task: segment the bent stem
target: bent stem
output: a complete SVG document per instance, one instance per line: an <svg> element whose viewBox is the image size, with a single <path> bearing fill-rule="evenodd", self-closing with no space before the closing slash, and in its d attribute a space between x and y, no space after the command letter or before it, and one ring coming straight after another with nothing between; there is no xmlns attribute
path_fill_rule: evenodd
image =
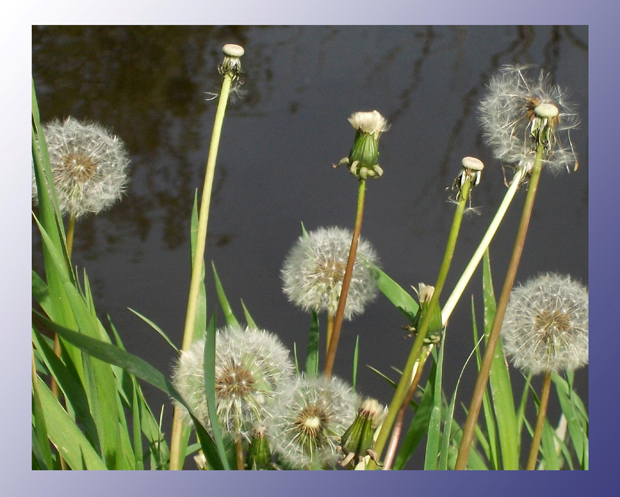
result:
<svg viewBox="0 0 620 497"><path fill-rule="evenodd" d="M400 379L379 434L374 449L379 460L396 416L404 402L410 388L413 369L420 356L426 334L435 308L438 304L440 296L448 274L455 248L466 203L470 193L471 180L468 176L462 187L460 196L454 216L443 260L433 294L426 313L423 318L419 328L416 332L416 338ZM370 461L368 469L376 469L375 461Z"/></svg>
<svg viewBox="0 0 620 497"><path fill-rule="evenodd" d="M542 390L540 399L537 419L534 434L526 468L528 470L534 470L536 465L539 448L546 417L551 381L551 374L547 371L544 377Z"/></svg>
<svg viewBox="0 0 620 497"><path fill-rule="evenodd" d="M353 236L342 285L342 287L331 336L328 341L329 345L327 351L324 372L325 376L329 378L331 377L344 315L345 306L353 270L362 223L365 193L365 186L366 180L359 179L357 210L355 225Z"/></svg>
<svg viewBox="0 0 620 497"><path fill-rule="evenodd" d="M200 207L197 237L191 276L190 288L182 346L182 351L187 350L192 344L195 325L204 260L210 202L214 176L215 166L223 122L233 76L228 72L224 76L216 114L206 167L205 177ZM170 470L177 470L181 468L180 457L180 451L182 424L179 408L175 407L173 417L173 422L170 451Z"/></svg>
<svg viewBox="0 0 620 497"><path fill-rule="evenodd" d="M500 297L497 305L496 312L489 335L482 362L479 371L466 422L464 427L455 470L465 470L477 420L490 371L491 366L499 338L499 334L510 295L515 279L523 249L539 181L542 165L542 156L544 149L544 145L538 145L536 159L532 171L528 189L513 251Z"/></svg>
<svg viewBox="0 0 620 497"><path fill-rule="evenodd" d="M515 174L507 191L493 219L479 245L450 296L442 309L442 322L445 325L467 285L494 236L508 209L525 174L525 170L521 167Z"/></svg>

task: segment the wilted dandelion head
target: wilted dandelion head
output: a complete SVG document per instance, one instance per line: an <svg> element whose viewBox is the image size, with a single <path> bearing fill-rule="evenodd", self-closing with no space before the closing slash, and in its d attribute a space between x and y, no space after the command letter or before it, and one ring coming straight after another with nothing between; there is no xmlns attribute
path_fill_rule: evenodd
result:
<svg viewBox="0 0 620 497"><path fill-rule="evenodd" d="M88 213L97 213L110 206L120 198L128 182L127 169L130 161L124 144L120 138L109 133L104 127L94 123L84 123L70 117L63 121L56 120L42 127L48 150L53 180L61 211L77 218ZM37 186L33 175L32 183L33 199L37 202Z"/></svg>
<svg viewBox="0 0 620 497"><path fill-rule="evenodd" d="M300 237L287 256L281 273L283 281L283 290L289 300L306 311L325 311L334 315L337 309L352 239L352 231L335 227L318 229ZM362 313L366 304L375 298L377 291L376 276L372 266L378 264L378 257L369 242L360 237L344 312L344 319L351 319L354 315Z"/></svg>
<svg viewBox="0 0 620 497"><path fill-rule="evenodd" d="M486 141L492 149L495 156L509 166L522 167L529 171L534 164L538 143L544 144L543 166L554 172L564 169L577 168L577 158L570 140L570 130L578 125L578 117L574 109L566 100L566 92L559 87L551 84L549 76L540 71L538 78L528 79L528 67L505 66L491 79L486 97L482 101L480 107L480 118Z"/></svg>
<svg viewBox="0 0 620 497"><path fill-rule="evenodd" d="M262 423L266 414L265 407L282 381L292 376L294 368L288 351L275 335L266 331L254 328L244 328L237 325L218 330L216 337L215 380L216 408L222 429L226 432L247 438L253 427L258 423ZM195 416L208 427L209 421L206 395L204 385L204 349L205 343L204 339L195 342L189 350L182 352L174 369L172 380L175 387L191 408ZM186 422L191 423L187 411L183 408Z"/></svg>
<svg viewBox="0 0 620 497"><path fill-rule="evenodd" d="M353 421L360 404L360 399L345 382L337 378L315 377L311 378L303 376L286 383L273 405L271 415L267 420L267 435L274 450L279 456L283 464L294 469L313 469L334 464L339 456L338 448L342 436Z"/></svg>
<svg viewBox="0 0 620 497"><path fill-rule="evenodd" d="M575 369L588 363L588 292L586 287L566 276L550 273L539 276L514 289L511 294L502 326L501 332L505 350L515 366L528 373L557 372Z"/></svg>

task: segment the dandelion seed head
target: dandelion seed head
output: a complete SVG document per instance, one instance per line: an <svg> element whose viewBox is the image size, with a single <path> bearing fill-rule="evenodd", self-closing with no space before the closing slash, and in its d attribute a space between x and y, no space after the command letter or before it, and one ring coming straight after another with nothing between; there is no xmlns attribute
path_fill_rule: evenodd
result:
<svg viewBox="0 0 620 497"><path fill-rule="evenodd" d="M527 77L531 67L505 66L490 80L488 91L480 106L480 119L484 133L485 140L492 149L495 157L512 167L532 167L536 154L537 140L542 140L545 145L543 160L543 166L555 173L565 169L576 168L577 158L570 139L570 131L580 123L574 107L566 101L566 91L557 86L551 84L549 76L541 71L537 79Z"/></svg>
<svg viewBox="0 0 620 497"><path fill-rule="evenodd" d="M388 121L377 111L375 110L371 112L359 112L353 113L349 119L348 119L354 129L361 132L373 135L377 140L381 134L389 129Z"/></svg>
<svg viewBox="0 0 620 497"><path fill-rule="evenodd" d="M56 120L42 127L48 150L53 180L57 195L61 212L78 218L88 213L97 213L109 207L122 197L128 181L127 170L130 160L124 144L121 139L113 135L99 124L81 122L74 118L70 117L63 121ZM33 200L37 202L37 185L33 174L32 185Z"/></svg>
<svg viewBox="0 0 620 497"><path fill-rule="evenodd" d="M288 351L275 335L263 330L235 325L218 330L216 338L215 365L215 378L216 410L223 431L248 438L254 426L264 421L267 405L282 381L292 376L294 368ZM209 420L206 394L204 387L204 374L203 363L205 339L196 341L187 351L182 352L172 375L173 384L190 407L195 415L205 426L209 427ZM186 410L182 409L185 421L191 425L191 419Z"/></svg>
<svg viewBox="0 0 620 497"><path fill-rule="evenodd" d="M304 375L284 384L272 406L272 414L267 420L267 435L275 452L286 466L296 469L318 468L335 464L339 456L338 447L342 436L353 421L360 405L361 400L346 383L336 377L328 378L323 376L310 378Z"/></svg>
<svg viewBox="0 0 620 497"><path fill-rule="evenodd" d="M514 366L528 373L557 372L576 369L588 363L589 348L588 343L588 292L586 287L567 276L547 273L530 280L512 291L502 326L501 332L505 351L511 359Z"/></svg>
<svg viewBox="0 0 620 497"><path fill-rule="evenodd" d="M305 311L326 311L330 314L336 314L352 238L352 231L335 227L317 229L300 237L286 257L281 274L283 282L283 291L289 300ZM376 274L372 267L378 264L378 257L369 242L360 237L343 317L349 319L363 312L366 305L374 299L377 293Z"/></svg>

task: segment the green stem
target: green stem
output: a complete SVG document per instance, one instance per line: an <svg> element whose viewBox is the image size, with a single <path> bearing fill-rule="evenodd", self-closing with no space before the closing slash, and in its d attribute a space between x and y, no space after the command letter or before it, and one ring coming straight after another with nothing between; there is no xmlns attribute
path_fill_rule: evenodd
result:
<svg viewBox="0 0 620 497"><path fill-rule="evenodd" d="M482 400L488 379L492 362L499 339L499 335L505 312L515 279L529 225L539 181L542 165L542 156L544 149L544 145L538 145L536 157L532 170L522 215L513 251L500 297L497 305L496 312L489 335L482 362L479 371L466 422L464 428L455 469L462 470L466 468L467 461Z"/></svg>
<svg viewBox="0 0 620 497"><path fill-rule="evenodd" d="M231 86L232 77L231 73L225 73L223 80L222 87L217 108L206 167L205 177L199 215L198 230L196 240L196 245L192 269L187 311L182 344L182 351L187 350L192 344L198 304L200 284L203 270L210 202L214 176L215 167L222 127ZM180 451L182 424L179 409L174 409L170 451L170 470L179 470L181 466L180 457Z"/></svg>
<svg viewBox="0 0 620 497"><path fill-rule="evenodd" d="M391 439L387 449L382 470L390 470L396 454L396 450L402 429L405 414L408 406L417 388L423 371L424 365L433 348L433 345L429 345L425 350L417 362L414 377L410 387L395 419L394 426Z"/></svg>
<svg viewBox="0 0 620 497"><path fill-rule="evenodd" d="M68 226L66 236L66 241L68 258L71 259L72 253L72 249L74 237L75 223L76 219L75 215L71 214L68 222Z"/></svg>
<svg viewBox="0 0 620 497"><path fill-rule="evenodd" d="M466 203L468 198L472 180L468 177L461 190L460 198L454 216L443 260L433 294L426 313L423 318L418 330L416 330L416 339L413 345L395 393L389 406L388 411L375 444L375 451L379 459L382 452L397 414L403 404L410 386L413 368L419 358L434 310L438 303L452 260ZM371 460L368 469L376 469L376 464Z"/></svg>
<svg viewBox="0 0 620 497"><path fill-rule="evenodd" d="M551 374L547 371L544 376L543 385L539 404L539 408L537 418L534 434L530 451L526 468L528 470L534 470L536 465L542 433L546 417L551 381Z"/></svg>
<svg viewBox="0 0 620 497"><path fill-rule="evenodd" d="M335 315L333 327L326 356L324 373L327 378L331 377L344 315L345 304L352 275L361 228L363 215L365 192L365 186L366 180L359 179L357 210L355 226L343 282L337 310Z"/></svg>
<svg viewBox="0 0 620 497"><path fill-rule="evenodd" d="M329 349L329 347L331 339L333 329L334 321L334 314L330 313L328 313L327 323L326 336L326 356Z"/></svg>
<svg viewBox="0 0 620 497"><path fill-rule="evenodd" d="M488 229L454 289L442 309L442 323L445 325L478 265L495 234L508 209L525 174L525 170L522 168L516 172L500 206Z"/></svg>

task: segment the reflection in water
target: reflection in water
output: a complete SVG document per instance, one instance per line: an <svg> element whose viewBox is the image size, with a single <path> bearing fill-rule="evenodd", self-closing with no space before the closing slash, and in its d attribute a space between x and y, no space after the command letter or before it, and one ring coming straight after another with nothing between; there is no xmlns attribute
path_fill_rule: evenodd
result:
<svg viewBox="0 0 620 497"><path fill-rule="evenodd" d="M393 126L382 139L383 178L368 185L363 235L376 246L386 272L406 288L435 279L453 212L446 200L463 155L477 156L486 163L481 184L475 189L474 202L482 214L465 219L448 285L454 284L480 239L504 193L502 170L483 143L477 120L477 105L491 76L503 64L537 64L555 75L554 83L569 87L582 119L581 129L572 136L581 161L577 174L544 175L518 280L545 271L568 273L587 284L588 121L587 110L587 27L436 27L414 26L374 27L252 27L166 26L80 27L33 27L33 71L43 121L69 116L99 121L124 139L132 157L131 182L125 199L105 214L78 222L74 248L77 266L86 267L99 308L109 312L128 347L165 371L173 357L125 308L129 305L150 318L180 344L189 282L189 221L196 188L201 187L216 103L206 92L219 92L221 47L230 41L244 46L245 98L228 106L218 160L206 258L214 260L236 313L242 314L238 299L243 298L258 324L279 334L286 344L304 353L309 317L297 311L282 294L279 272L285 255L299 235L301 220L310 231L320 226L353 227L356 188L349 174L330 167L347 153L353 138L347 116L356 111L379 110ZM360 365L370 364L387 374L403 365L410 345L403 337L401 316L381 297L366 313L343 328L341 377L350 376L347 352L360 335ZM446 388L450 391L471 348L471 315L466 297L451 320L446 356ZM514 237L522 194L491 247L496 289L500 285ZM384 382L362 366L357 380L367 393L389 402ZM40 270L40 244L34 228L34 268ZM580 394L587 400L587 372L580 372ZM471 382L465 377L460 392L468 400ZM479 296L479 280L474 279L467 293ZM214 290L208 287L210 313L215 307ZM168 400L150 392L157 405Z"/></svg>

